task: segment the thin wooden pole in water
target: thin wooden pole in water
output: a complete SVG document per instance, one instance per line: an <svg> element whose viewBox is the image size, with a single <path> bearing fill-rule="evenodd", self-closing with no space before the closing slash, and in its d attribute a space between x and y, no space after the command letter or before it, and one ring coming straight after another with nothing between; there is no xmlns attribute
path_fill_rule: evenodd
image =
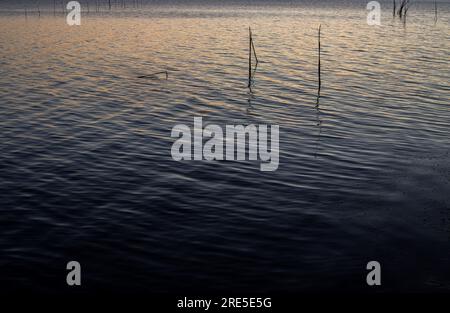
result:
<svg viewBox="0 0 450 313"><path fill-rule="evenodd" d="M396 0L393 0L393 17L395 17L396 11Z"/></svg>
<svg viewBox="0 0 450 313"><path fill-rule="evenodd" d="M407 13L410 7L409 2L409 0L407 0L406 3L404 10L404 23L406 26Z"/></svg>
<svg viewBox="0 0 450 313"><path fill-rule="evenodd" d="M410 0L401 0L400 7L398 11L398 16L399 14L400 19L405 16L405 18L408 10L409 10Z"/></svg>
<svg viewBox="0 0 450 313"><path fill-rule="evenodd" d="M248 72L249 70L248 79L248 85L249 89L251 87L252 79L254 75L254 72L252 72L252 54L254 57L256 62L254 71L256 71L257 66L259 62L259 60L257 56L256 51L254 44L251 28L249 26L249 54L248 61L249 59Z"/></svg>
<svg viewBox="0 0 450 313"><path fill-rule="evenodd" d="M405 4L405 0L402 0L400 4L399 10L398 11L398 15L400 18L401 20L403 13L403 8Z"/></svg>
<svg viewBox="0 0 450 313"><path fill-rule="evenodd" d="M437 23L438 17L437 0L436 2L436 0L434 1L435 9L435 24Z"/></svg>
<svg viewBox="0 0 450 313"><path fill-rule="evenodd" d="M111 0L108 0L109 8L110 12L111 10Z"/></svg>
<svg viewBox="0 0 450 313"><path fill-rule="evenodd" d="M251 78L252 74L251 70L252 60L252 36L251 29L249 26L249 54L248 59L249 63L248 70L248 86L250 89L251 85Z"/></svg>
<svg viewBox="0 0 450 313"><path fill-rule="evenodd" d="M258 60L254 44L253 38L251 38L251 42L254 56L256 61L256 65L254 66L257 66L259 62L259 60Z"/></svg>
<svg viewBox="0 0 450 313"><path fill-rule="evenodd" d="M319 25L318 34L318 91L320 94L321 86L321 25Z"/></svg>

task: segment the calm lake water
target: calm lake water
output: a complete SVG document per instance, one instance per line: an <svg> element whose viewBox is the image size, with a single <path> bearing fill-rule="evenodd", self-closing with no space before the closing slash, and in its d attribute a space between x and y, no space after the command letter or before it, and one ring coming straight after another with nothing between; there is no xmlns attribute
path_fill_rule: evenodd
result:
<svg viewBox="0 0 450 313"><path fill-rule="evenodd" d="M392 18L390 2L382 2L382 27L366 25L366 1L350 3L326 2L322 4L194 5L155 5L96 13L91 2L90 13L83 12L81 27L69 27L59 12L54 17L52 7L43 7L40 19L31 5L25 19L22 6L0 5L0 289L8 292L20 290L57 293L66 291L66 263L75 259L82 264L82 292L103 291L126 292L224 292L373 291L366 285L367 263L373 260L381 262L383 286L378 291L450 291L450 85L450 3L439 3L439 18L435 25L433 3L416 3L409 11L406 24ZM271 124L280 126L280 165L276 172L260 172L258 162L173 162L171 155L171 128L180 123L193 127L193 116L202 116L205 124ZM252 26L255 46L260 61L251 93L247 87L248 26ZM322 24L322 90L317 108L317 25ZM141 79L137 76L168 70L169 78Z"/></svg>

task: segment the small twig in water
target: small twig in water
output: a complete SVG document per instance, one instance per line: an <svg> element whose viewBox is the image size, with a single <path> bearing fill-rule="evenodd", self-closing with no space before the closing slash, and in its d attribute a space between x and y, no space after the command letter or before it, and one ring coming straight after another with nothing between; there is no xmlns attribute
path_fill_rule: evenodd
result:
<svg viewBox="0 0 450 313"><path fill-rule="evenodd" d="M168 71L163 71L159 72L147 75L138 76L138 78L155 78L157 74L158 75L161 74L165 74L166 78L167 81L168 79Z"/></svg>

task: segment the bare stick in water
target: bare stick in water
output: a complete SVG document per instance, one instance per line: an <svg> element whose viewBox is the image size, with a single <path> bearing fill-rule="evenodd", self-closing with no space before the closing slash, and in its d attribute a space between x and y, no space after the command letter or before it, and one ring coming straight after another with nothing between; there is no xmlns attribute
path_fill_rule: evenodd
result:
<svg viewBox="0 0 450 313"><path fill-rule="evenodd" d="M168 77L168 71L160 71L162 72L157 72L152 74L146 75L138 76L138 78L155 78L157 74L158 75L161 74L165 74L166 78L167 81Z"/></svg>
<svg viewBox="0 0 450 313"><path fill-rule="evenodd" d="M253 51L254 58L255 56L256 63L255 67L257 66L259 62L256 52L253 40L253 38L251 38L251 42Z"/></svg>
<svg viewBox="0 0 450 313"><path fill-rule="evenodd" d="M435 9L435 24L437 23L438 17L438 13L437 4L436 0L434 1Z"/></svg>
<svg viewBox="0 0 450 313"><path fill-rule="evenodd" d="M404 25L406 25L407 13L410 7L409 2L411 0L406 0L406 3L404 9L403 21Z"/></svg>
<svg viewBox="0 0 450 313"><path fill-rule="evenodd" d="M319 25L318 34L318 93L320 96L321 84L321 25Z"/></svg>
<svg viewBox="0 0 450 313"><path fill-rule="evenodd" d="M251 79L252 73L251 69L252 59L252 36L251 29L249 26L249 50L248 63L249 61L248 70L248 86L250 89L251 85Z"/></svg>
<svg viewBox="0 0 450 313"><path fill-rule="evenodd" d="M396 11L396 0L393 0L393 17L395 17Z"/></svg>
<svg viewBox="0 0 450 313"><path fill-rule="evenodd" d="M248 61L249 59L248 72L248 88L251 88L251 85L253 77L259 62L253 40L252 32L250 26L249 29L249 54ZM255 62L256 61L254 70L252 72L252 54L255 58Z"/></svg>
<svg viewBox="0 0 450 313"><path fill-rule="evenodd" d="M400 5L400 6L397 13L401 20L403 16L404 17L406 18L407 11L409 10L410 4L410 0L401 0Z"/></svg>

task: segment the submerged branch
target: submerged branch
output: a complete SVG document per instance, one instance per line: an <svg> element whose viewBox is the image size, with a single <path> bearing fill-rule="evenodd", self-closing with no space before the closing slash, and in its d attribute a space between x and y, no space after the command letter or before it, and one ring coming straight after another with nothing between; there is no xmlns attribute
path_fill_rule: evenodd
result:
<svg viewBox="0 0 450 313"><path fill-rule="evenodd" d="M138 76L138 78L156 78L156 76L161 74L165 74L166 78L167 81L168 77L168 71L160 71L162 72L157 72L152 74L146 75Z"/></svg>

